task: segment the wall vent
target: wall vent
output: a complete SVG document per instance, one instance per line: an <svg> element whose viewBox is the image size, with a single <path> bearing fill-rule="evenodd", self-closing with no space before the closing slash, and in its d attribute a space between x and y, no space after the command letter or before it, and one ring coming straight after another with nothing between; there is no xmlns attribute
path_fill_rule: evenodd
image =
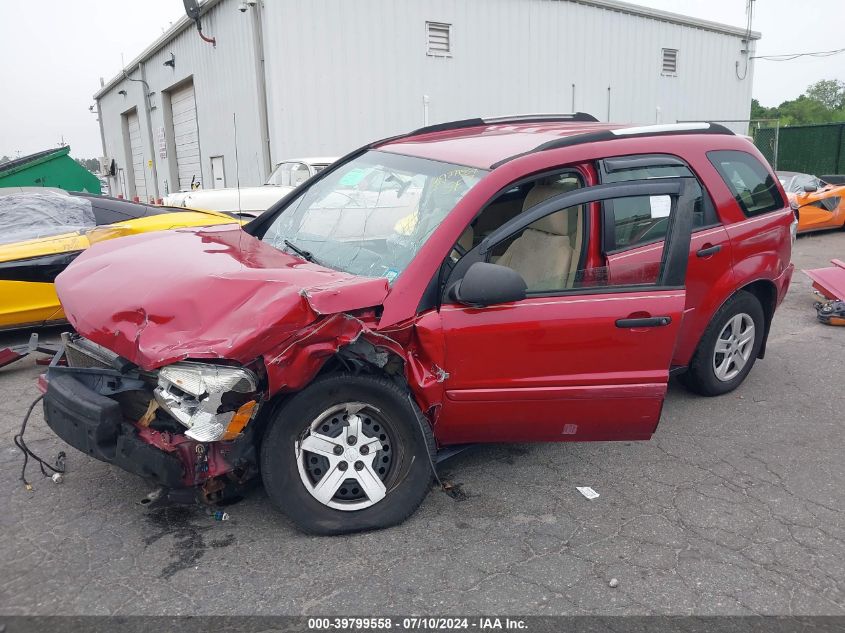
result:
<svg viewBox="0 0 845 633"><path fill-rule="evenodd" d="M427 46L427 55L431 56L450 57L452 53L451 44L451 24L434 22L426 22Z"/></svg>
<svg viewBox="0 0 845 633"><path fill-rule="evenodd" d="M676 75L677 71L678 49L663 48L662 51L662 74L667 75Z"/></svg>

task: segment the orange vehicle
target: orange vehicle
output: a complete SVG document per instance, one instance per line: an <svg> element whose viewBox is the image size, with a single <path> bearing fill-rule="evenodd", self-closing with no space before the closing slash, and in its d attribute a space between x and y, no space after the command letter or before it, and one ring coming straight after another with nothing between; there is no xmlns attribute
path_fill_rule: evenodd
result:
<svg viewBox="0 0 845 633"><path fill-rule="evenodd" d="M833 184L812 175L796 172L778 171L777 175L786 192L790 202L798 217L798 233L827 229L842 228L845 224L845 185L839 184Z"/></svg>

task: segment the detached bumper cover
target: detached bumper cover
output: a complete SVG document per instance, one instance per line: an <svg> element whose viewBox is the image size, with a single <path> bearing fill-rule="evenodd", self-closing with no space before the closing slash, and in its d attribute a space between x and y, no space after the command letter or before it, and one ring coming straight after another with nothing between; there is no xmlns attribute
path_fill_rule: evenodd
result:
<svg viewBox="0 0 845 633"><path fill-rule="evenodd" d="M70 375L56 375L50 377L44 399L44 413L47 424L60 438L75 448L99 460L119 467L127 471L168 487L178 487L183 485L183 467L179 458L156 448L140 439L134 426L124 420L118 403L110 398L100 395Z"/></svg>

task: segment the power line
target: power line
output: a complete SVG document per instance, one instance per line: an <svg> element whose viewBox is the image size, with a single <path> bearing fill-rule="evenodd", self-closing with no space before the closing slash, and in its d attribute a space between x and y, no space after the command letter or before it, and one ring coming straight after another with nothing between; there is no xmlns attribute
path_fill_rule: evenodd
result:
<svg viewBox="0 0 845 633"><path fill-rule="evenodd" d="M845 48L844 48L834 50L802 53L795 53L776 55L771 55L753 56L748 59L760 59L770 61L790 61L802 57L813 57L820 58L827 57L845 52Z"/></svg>

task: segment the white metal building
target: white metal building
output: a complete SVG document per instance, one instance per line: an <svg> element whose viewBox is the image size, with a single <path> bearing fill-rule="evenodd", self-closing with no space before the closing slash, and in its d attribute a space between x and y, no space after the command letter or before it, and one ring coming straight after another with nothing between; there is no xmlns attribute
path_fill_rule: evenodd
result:
<svg viewBox="0 0 845 633"><path fill-rule="evenodd" d="M750 111L754 43L758 33L611 0L262 0L206 0L202 5L202 32L217 43L205 43L185 16L96 93L105 156L117 166L111 192L155 198L200 183L204 188L260 184L277 161L301 155L341 155L366 142L446 120L498 114L585 111L601 119L642 124L690 119L747 119Z"/></svg>

